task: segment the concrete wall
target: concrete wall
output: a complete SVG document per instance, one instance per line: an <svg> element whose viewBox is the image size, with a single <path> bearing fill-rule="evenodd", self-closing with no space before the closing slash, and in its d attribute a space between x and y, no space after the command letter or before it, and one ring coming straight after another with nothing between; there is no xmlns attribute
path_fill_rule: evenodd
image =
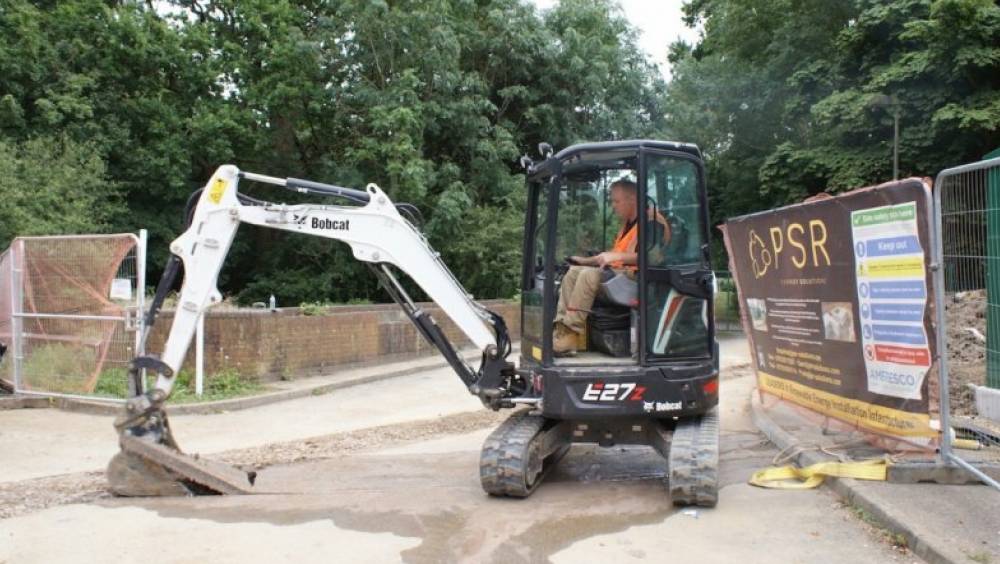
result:
<svg viewBox="0 0 1000 564"><path fill-rule="evenodd" d="M335 371L338 366L353 365L439 354L419 333L400 308L394 304L357 306L332 306L324 314L307 316L300 313L299 308L280 308L275 311L247 309L243 310L209 311L205 320L205 371L208 376L228 368L236 369L242 375L266 381ZM481 303L505 318L512 340L518 340L520 333L520 305L515 302L496 300ZM446 315L433 304L421 304L422 308L433 316L457 348L471 345ZM172 320L173 311L162 311L147 342L147 352L161 353ZM192 341L183 369L194 371L194 345Z"/></svg>

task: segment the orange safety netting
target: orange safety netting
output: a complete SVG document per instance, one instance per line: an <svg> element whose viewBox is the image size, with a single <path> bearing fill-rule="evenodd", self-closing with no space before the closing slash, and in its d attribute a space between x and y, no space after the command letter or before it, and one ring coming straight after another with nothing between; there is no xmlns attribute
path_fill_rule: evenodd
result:
<svg viewBox="0 0 1000 564"><path fill-rule="evenodd" d="M122 397L125 393L125 367L133 355L134 333L129 331L124 320L128 309L135 307L137 291L136 237L129 235L16 238L0 263L0 339L10 347L14 338L11 311L24 313L19 330L20 366L20 389L44 392L98 394ZM0 373L6 379L13 379L13 360L6 359ZM9 270L16 265L15 277Z"/></svg>

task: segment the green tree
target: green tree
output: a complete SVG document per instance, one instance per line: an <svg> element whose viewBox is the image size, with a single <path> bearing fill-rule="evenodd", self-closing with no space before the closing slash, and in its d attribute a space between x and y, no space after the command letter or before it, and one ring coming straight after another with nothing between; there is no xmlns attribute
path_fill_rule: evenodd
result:
<svg viewBox="0 0 1000 564"><path fill-rule="evenodd" d="M698 141L708 154L714 219L719 222L731 216L787 204L822 191L836 192L881 182L892 177L892 112L901 117L900 166L902 175L931 176L944 167L974 161L1000 143L1000 6L989 0L915 0L826 2L818 0L694 0L685 7L688 23L704 25L704 39L695 46L673 45L674 78L667 91L668 122L677 136ZM883 95L894 99L894 107L882 108L872 104Z"/></svg>
<svg viewBox="0 0 1000 564"><path fill-rule="evenodd" d="M663 126L658 73L636 47L635 34L613 0L567 0L543 14L523 0L275 0L176 0L152 3L135 0L66 0L59 2L11 0L0 5L0 138L16 145L37 136L59 137L87 147L103 164L108 185L129 212L111 215L105 229L151 229L151 265L163 265L168 242L182 230L186 197L222 163L277 176L294 176L356 187L375 181L397 202L411 202L423 211L425 234L477 297L511 296L517 290L524 195L517 157L546 140L558 148L578 141L651 135ZM274 293L281 303L385 298L373 279L342 244L244 226L223 271L219 287L245 301L259 301ZM247 183L240 188L265 200L293 203L303 201L299 196Z"/></svg>
<svg viewBox="0 0 1000 564"><path fill-rule="evenodd" d="M530 6L518 0L475 2L446 0L377 2L357 0L336 3L201 1L177 2L197 16L191 25L210 40L228 86L227 104L239 115L249 116L253 149L235 159L240 167L355 186L375 181L397 202L411 202L424 212L427 237L474 294L484 297L513 295L519 279L520 224L523 216L523 178L516 164L518 156L544 140L560 146L580 140L635 136L654 132L659 115L655 71L634 44L634 34L612 1L569 0L542 17ZM273 293L286 302L383 298L370 276L342 245L249 230L250 247L265 250L251 254L235 253L227 287L240 289L241 300L254 301ZM286 198L261 190L257 197Z"/></svg>
<svg viewBox="0 0 1000 564"><path fill-rule="evenodd" d="M0 140L0 219L0 249L7 247L15 236L100 232L112 225L115 217L123 212L125 206L116 198L114 184L108 180L102 156L90 145L77 143L65 137L37 137L25 142L15 143Z"/></svg>
<svg viewBox="0 0 1000 564"><path fill-rule="evenodd" d="M162 17L141 3L88 0L49 2L9 0L0 7L0 130L7 141L23 142L37 135L56 136L88 145L100 157L121 201L128 205L128 213L116 214L107 228L124 231L149 228L151 236L151 263L162 264L166 254L166 243L178 233L183 220L182 205L193 186L214 164L233 159L227 136L237 130L226 109L222 86L216 81L217 71L211 64L204 36L186 27L183 18Z"/></svg>

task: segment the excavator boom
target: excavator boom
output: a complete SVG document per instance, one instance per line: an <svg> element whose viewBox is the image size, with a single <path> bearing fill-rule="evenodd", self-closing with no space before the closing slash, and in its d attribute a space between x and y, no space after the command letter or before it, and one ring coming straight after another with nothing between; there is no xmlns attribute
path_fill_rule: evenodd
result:
<svg viewBox="0 0 1000 564"><path fill-rule="evenodd" d="M368 264L395 301L399 303L424 337L440 350L468 390L493 409L515 406L514 395L521 390L512 364L506 360L511 348L503 319L475 302L444 264L420 231L401 212L413 214L412 206L395 204L373 183L361 191L304 180L278 178L240 171L230 164L219 168L199 194L188 229L170 244L172 256L147 317L146 332L155 323L155 315L182 264L185 277L162 357L148 356L136 358L130 368L135 395L127 401L125 413L116 421L122 451L111 463L108 474L113 491L123 495L159 495L174 488L221 493L240 493L252 490L253 477L181 454L171 434L164 406L192 339L199 317L223 298L215 285L240 223L339 240L349 245L355 258ZM475 371L456 351L432 317L420 309L394 275L393 268L406 273L482 353L482 365ZM355 205L275 204L241 195L237 189L241 180L271 184L298 192L346 199ZM154 388L144 392L144 371L157 374Z"/></svg>

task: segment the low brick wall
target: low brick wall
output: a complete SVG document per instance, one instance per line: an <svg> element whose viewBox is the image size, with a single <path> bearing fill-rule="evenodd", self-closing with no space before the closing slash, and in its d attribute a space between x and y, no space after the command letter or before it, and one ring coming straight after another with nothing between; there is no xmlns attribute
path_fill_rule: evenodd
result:
<svg viewBox="0 0 1000 564"><path fill-rule="evenodd" d="M439 354L418 332L402 310L395 303L359 306L332 306L325 314L308 316L300 313L299 308L280 308L274 311L252 309L208 312L205 319L205 374L210 375L231 367L244 375L266 381L332 371L338 366L353 365ZM518 339L520 334L520 304L505 300L481 302L488 308L505 318L512 340ZM422 308L431 314L457 348L472 345L439 308L432 304L421 304ZM161 353L173 316L173 311L162 311L147 342L147 351ZM192 341L183 369L194 371L194 345Z"/></svg>

